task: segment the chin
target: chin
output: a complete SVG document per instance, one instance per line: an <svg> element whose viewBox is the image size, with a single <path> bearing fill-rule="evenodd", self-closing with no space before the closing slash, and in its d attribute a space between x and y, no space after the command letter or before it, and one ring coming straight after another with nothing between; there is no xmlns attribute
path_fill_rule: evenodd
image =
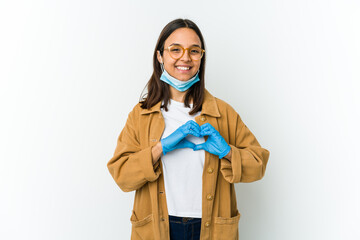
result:
<svg viewBox="0 0 360 240"><path fill-rule="evenodd" d="M177 78L182 81L187 81L192 77L189 77L185 78Z"/></svg>
<svg viewBox="0 0 360 240"><path fill-rule="evenodd" d="M192 78L196 73L197 72L187 75L183 75L176 78L182 81L186 81Z"/></svg>

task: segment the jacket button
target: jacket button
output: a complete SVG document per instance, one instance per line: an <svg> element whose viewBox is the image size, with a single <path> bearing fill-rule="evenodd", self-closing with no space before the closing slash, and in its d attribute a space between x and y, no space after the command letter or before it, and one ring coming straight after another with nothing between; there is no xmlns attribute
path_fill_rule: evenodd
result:
<svg viewBox="0 0 360 240"><path fill-rule="evenodd" d="M161 218L161 221L165 221L165 218Z"/></svg>
<svg viewBox="0 0 360 240"><path fill-rule="evenodd" d="M208 200L212 200L213 198L214 197L210 194L208 194L207 197Z"/></svg>
<svg viewBox="0 0 360 240"><path fill-rule="evenodd" d="M209 174L213 173L213 168L209 167L207 170L207 171Z"/></svg>
<svg viewBox="0 0 360 240"><path fill-rule="evenodd" d="M204 121L206 120L206 117L205 116L201 116L201 120Z"/></svg>
<svg viewBox="0 0 360 240"><path fill-rule="evenodd" d="M210 226L210 222L205 222L205 226L208 227Z"/></svg>

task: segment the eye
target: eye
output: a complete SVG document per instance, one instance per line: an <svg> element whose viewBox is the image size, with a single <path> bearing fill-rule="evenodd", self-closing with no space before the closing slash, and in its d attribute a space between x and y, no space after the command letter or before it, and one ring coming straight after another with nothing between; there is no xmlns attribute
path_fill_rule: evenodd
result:
<svg viewBox="0 0 360 240"><path fill-rule="evenodd" d="M192 47L191 49L191 53L194 54L201 54L201 48L197 47Z"/></svg>

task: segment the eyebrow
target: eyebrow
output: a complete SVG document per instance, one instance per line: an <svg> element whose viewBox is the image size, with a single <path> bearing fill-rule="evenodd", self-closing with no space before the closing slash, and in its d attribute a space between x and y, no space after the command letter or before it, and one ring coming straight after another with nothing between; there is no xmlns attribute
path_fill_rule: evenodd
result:
<svg viewBox="0 0 360 240"><path fill-rule="evenodd" d="M168 46L177 45L183 46L181 44L177 43L173 43ZM193 44L193 45L190 46L196 46L202 48L197 44Z"/></svg>

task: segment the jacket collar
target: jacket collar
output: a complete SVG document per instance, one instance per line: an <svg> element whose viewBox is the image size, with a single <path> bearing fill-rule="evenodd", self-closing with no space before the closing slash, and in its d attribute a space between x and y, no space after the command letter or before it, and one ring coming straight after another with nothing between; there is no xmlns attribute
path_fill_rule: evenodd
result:
<svg viewBox="0 0 360 240"><path fill-rule="evenodd" d="M221 116L219 112L215 97L209 93L207 89L205 89L204 94L204 99L203 101L201 115L205 115L204 114L214 117L219 117ZM141 109L141 114L148 114L154 112L161 112L160 108L161 106L162 101L159 101L159 102L149 109Z"/></svg>

